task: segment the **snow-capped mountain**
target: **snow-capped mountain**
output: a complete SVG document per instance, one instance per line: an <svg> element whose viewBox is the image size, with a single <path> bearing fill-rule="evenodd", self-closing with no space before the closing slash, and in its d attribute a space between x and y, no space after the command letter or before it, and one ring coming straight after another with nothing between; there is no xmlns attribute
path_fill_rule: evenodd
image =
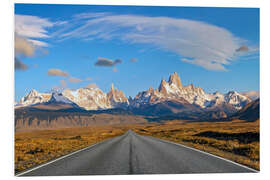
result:
<svg viewBox="0 0 270 180"><path fill-rule="evenodd" d="M239 110L252 100L248 97L235 91L231 91L225 94L217 92L210 94L206 93L202 88L196 87L192 84L185 86L182 85L181 80L176 72L170 76L168 81L162 80L158 88L154 89L151 87L146 91L139 92L135 98L130 98L128 99L122 91L115 88L113 84L110 90L107 94L105 93L97 87L87 87L74 90L67 89L60 93L55 93L51 94L47 93L39 93L35 90L30 91L30 93L23 97L16 106L26 106L35 104L48 102L53 103L62 103L69 104L73 103L82 108L88 110L98 110L116 108L120 107L132 110L136 109L140 111L144 111L148 108L150 112L154 106L157 110L165 106L174 112L180 112L179 108L187 110L190 109L196 110L194 109L209 111L221 111L230 113Z"/></svg>
<svg viewBox="0 0 270 180"><path fill-rule="evenodd" d="M35 90L34 89L30 91L27 95L20 99L20 101L16 104L14 105L19 107L22 106L26 106L35 104L39 103L48 102L50 99L52 94L48 93L39 93Z"/></svg>
<svg viewBox="0 0 270 180"><path fill-rule="evenodd" d="M128 99L123 92L123 91L119 90L113 87L115 86L112 84L111 89L107 94L107 98L112 108L113 107L127 107L129 105L129 101Z"/></svg>
<svg viewBox="0 0 270 180"><path fill-rule="evenodd" d="M251 98L249 99L255 100L259 98L260 96L260 92L258 91L247 91L245 92L241 92L241 94L245 96Z"/></svg>
<svg viewBox="0 0 270 180"><path fill-rule="evenodd" d="M75 90L71 90L67 89L62 92L62 94L70 100L74 102L81 107L85 108L87 110L91 110L106 109L111 108L111 106L107 99L107 97L105 93L103 91L96 87L91 87L93 88L82 88Z"/></svg>
<svg viewBox="0 0 270 180"><path fill-rule="evenodd" d="M111 89L106 95L103 91L96 87L90 87L82 88L74 90L66 89L61 93L54 92L53 94L47 93L39 93L35 90L31 90L26 96L21 99L19 103L15 104L16 107L28 106L41 103L62 103L69 104L74 103L83 108L87 110L97 110L114 108L119 107L127 107L129 103L128 99L122 91L117 89L112 85Z"/></svg>
<svg viewBox="0 0 270 180"><path fill-rule="evenodd" d="M40 109L54 110L69 109L78 109L83 110L85 109L81 107L77 105L77 104L70 100L61 93L55 92L53 92L49 101L41 103L35 104L29 107Z"/></svg>
<svg viewBox="0 0 270 180"><path fill-rule="evenodd" d="M56 92L52 93L50 100L46 103L51 104L58 103L61 104L74 104L74 102L70 100L61 93L57 93Z"/></svg>
<svg viewBox="0 0 270 180"><path fill-rule="evenodd" d="M140 92L130 103L130 105L138 108L143 105L148 104L155 104L166 101L177 101L182 103L183 99L190 103L198 106L201 108L208 110L215 110L215 108L227 106L235 110L238 110L251 101L251 99L234 91L231 91L225 94L220 93L218 92L211 94L206 93L202 88L198 87L194 87L193 84L185 86L182 85L180 78L176 72L170 76L168 81L162 80L158 89L154 90L151 86L147 91Z"/></svg>
<svg viewBox="0 0 270 180"><path fill-rule="evenodd" d="M96 87L86 88L82 88L75 90L71 90L67 89L63 91L63 95L80 106L81 107L85 108L87 110L96 110L113 108L120 107L125 107L129 104L128 102L128 98L126 98L124 93L120 90L120 91L114 87L113 83L111 89L106 95L103 91Z"/></svg>

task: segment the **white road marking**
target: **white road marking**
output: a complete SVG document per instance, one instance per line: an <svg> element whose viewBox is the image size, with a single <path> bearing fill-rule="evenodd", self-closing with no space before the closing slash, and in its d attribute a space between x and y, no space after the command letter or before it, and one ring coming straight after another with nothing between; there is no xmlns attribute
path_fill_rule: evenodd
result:
<svg viewBox="0 0 270 180"><path fill-rule="evenodd" d="M223 160L234 164L252 171L258 173L260 172L256 170L243 165L237 163L227 159L211 154L197 149L180 144L176 143L161 139L150 136L145 136L143 137L148 137L159 140L164 142L173 144L187 148L198 152L203 153L207 155L212 156L216 158L221 159ZM35 170L47 165L48 165L57 161L63 159L72 155L78 153L87 149L89 149L99 144L103 143L112 139L113 138L109 138L109 139L102 141L98 143L92 145L79 150L63 156L56 159L48 162L36 167L18 174L14 176L16 176L18 177ZM134 133L135 135L139 135L138 134L130 130L128 131L122 135L123 136L129 133ZM117 136L120 137L122 137L121 136ZM142 136L141 134L140 136Z"/></svg>
<svg viewBox="0 0 270 180"><path fill-rule="evenodd" d="M14 175L18 177L30 172L40 168L44 166L48 165L57 161L63 159L72 155L78 153L87 149L89 149L99 144L103 143L112 139L113 138L108 138L110 139L105 140L89 146L84 148L71 153L60 157L56 159L43 164L28 170L23 172L16 175ZM126 135L128 132L120 136L116 136L119 137Z"/></svg>
<svg viewBox="0 0 270 180"><path fill-rule="evenodd" d="M173 142L172 142L158 138L156 138L151 136L147 136L145 137L150 137L156 139L157 139L164 142L173 144L183 147L199 152L207 155L212 156L216 158L221 159L223 160L239 166L247 169L252 171L256 173L257 173L261 172L254 169L241 164L235 162L224 158L220 157L216 155L211 154L207 152L202 151L191 147L189 147L185 145Z"/></svg>

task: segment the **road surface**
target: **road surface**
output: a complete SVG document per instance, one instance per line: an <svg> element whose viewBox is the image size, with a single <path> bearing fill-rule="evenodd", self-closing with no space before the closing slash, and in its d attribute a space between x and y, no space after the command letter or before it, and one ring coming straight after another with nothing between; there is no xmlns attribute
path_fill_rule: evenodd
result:
<svg viewBox="0 0 270 180"><path fill-rule="evenodd" d="M218 157L186 147L155 138L143 136L137 134L130 130L127 133L121 136L110 139L90 147L50 162L17 175L18 176L48 176L71 175L103 175L138 174L171 174L194 173L234 173L257 172L251 169Z"/></svg>

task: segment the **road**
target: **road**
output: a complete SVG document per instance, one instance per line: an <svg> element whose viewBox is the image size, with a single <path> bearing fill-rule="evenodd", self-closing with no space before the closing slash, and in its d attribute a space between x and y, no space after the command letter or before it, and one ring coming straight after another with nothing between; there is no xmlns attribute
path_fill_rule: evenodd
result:
<svg viewBox="0 0 270 180"><path fill-rule="evenodd" d="M121 136L110 139L80 151L53 161L41 166L22 173L16 176L48 176L71 175L109 175L132 174L172 174L195 173L233 173L256 172L256 171L221 158L186 147L155 138L143 136L137 134L130 130L128 132Z"/></svg>

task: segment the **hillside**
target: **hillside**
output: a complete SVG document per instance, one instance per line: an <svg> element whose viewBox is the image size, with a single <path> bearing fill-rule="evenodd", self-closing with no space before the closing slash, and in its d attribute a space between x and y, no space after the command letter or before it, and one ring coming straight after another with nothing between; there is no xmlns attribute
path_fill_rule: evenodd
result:
<svg viewBox="0 0 270 180"><path fill-rule="evenodd" d="M88 111L80 112L56 111L48 111L23 109L19 109L15 111L15 130L18 131L34 130L41 129L52 129L72 127L85 127L95 125L102 125L125 124L129 124L144 123L148 121L145 118L141 116L132 115L123 113L124 112L114 110L110 111L112 113L102 111L100 112L86 112Z"/></svg>
<svg viewBox="0 0 270 180"><path fill-rule="evenodd" d="M258 100L253 101L245 106L240 110L232 116L230 118L231 120L236 119L248 121L255 121L259 120L260 116L259 118L260 106L260 99L256 99Z"/></svg>

